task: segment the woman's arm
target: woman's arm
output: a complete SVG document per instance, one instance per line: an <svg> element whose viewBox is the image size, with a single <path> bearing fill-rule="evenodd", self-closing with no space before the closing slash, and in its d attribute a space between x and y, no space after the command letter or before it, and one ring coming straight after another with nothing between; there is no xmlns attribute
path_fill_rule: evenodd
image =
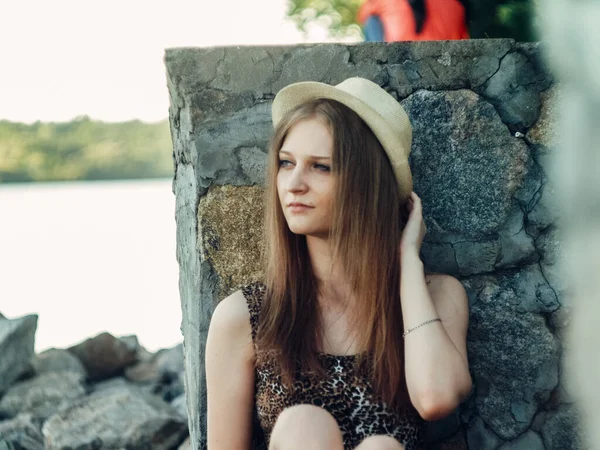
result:
<svg viewBox="0 0 600 450"><path fill-rule="evenodd" d="M419 253L426 230L422 214L422 206L420 198L412 191L406 206L409 217L403 230L400 248L401 268L400 294L404 329L408 330L432 319L440 318L441 322L429 323L408 333L404 338L405 360L405 370L408 392L412 403L425 420L436 420L449 415L470 392L472 383L468 367L466 344L466 338L468 323L468 299L464 288L460 282L451 276L443 275L430 277L431 284L427 283Z"/></svg>
<svg viewBox="0 0 600 450"><path fill-rule="evenodd" d="M408 390L412 403L425 420L437 420L450 414L470 392L472 383L468 367L466 344L466 336L468 324L468 302L465 290L461 283L453 277L445 275L437 275L430 278L431 284L427 285L423 264L417 252L407 252L402 256L401 297L404 325L405 331L430 319L439 317L442 322L433 322L416 329L405 336L405 371Z"/></svg>
<svg viewBox="0 0 600 450"><path fill-rule="evenodd" d="M249 313L246 301L240 290L220 302L215 309L211 321L206 346L207 413L207 432L208 450L247 450L251 447L252 429L252 415L254 399L254 348L252 340Z"/></svg>

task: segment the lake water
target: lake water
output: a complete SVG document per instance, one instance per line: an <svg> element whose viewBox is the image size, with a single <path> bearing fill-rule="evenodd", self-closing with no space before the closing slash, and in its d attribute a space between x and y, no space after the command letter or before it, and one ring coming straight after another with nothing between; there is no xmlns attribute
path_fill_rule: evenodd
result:
<svg viewBox="0 0 600 450"><path fill-rule="evenodd" d="M175 198L171 191L171 180L44 183L0 185L0 312L10 319L34 312L39 315L36 339L36 352L52 347L64 348L104 331L117 335L136 334L141 344L151 351L175 345L183 340L180 329L181 317L178 288L178 266L176 261L175 218Z"/></svg>

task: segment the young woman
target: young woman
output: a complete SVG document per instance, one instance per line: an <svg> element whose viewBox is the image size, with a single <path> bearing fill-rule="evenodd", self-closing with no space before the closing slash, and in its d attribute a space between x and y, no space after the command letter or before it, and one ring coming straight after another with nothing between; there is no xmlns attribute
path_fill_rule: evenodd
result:
<svg viewBox="0 0 600 450"><path fill-rule="evenodd" d="M366 0L359 9L357 19L363 26L366 41L383 41L387 42L425 40L456 40L469 38L468 26L469 16L468 0Z"/></svg>
<svg viewBox="0 0 600 450"><path fill-rule="evenodd" d="M456 278L439 274L426 274L418 254L426 229L423 221L421 200L413 191L408 159L413 131L401 105L378 85L362 78L351 78L335 86L312 82L295 83L278 92L272 108L275 133L269 148L265 214L265 278L227 297L216 307L209 330L206 351L209 450L246 450L252 447L254 415L270 449L282 450L301 449L419 449L424 420L435 420L450 414L471 391L466 349L468 305L464 288Z"/></svg>

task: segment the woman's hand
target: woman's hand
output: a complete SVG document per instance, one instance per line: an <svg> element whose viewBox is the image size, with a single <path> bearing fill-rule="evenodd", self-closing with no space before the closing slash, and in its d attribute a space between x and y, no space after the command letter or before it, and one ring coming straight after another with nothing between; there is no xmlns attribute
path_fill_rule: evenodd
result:
<svg viewBox="0 0 600 450"><path fill-rule="evenodd" d="M406 210L405 213L408 217L407 221L402 233L400 248L400 256L405 255L414 251L418 255L425 235L427 230L423 219L422 210L422 204L421 200L413 190L405 205Z"/></svg>

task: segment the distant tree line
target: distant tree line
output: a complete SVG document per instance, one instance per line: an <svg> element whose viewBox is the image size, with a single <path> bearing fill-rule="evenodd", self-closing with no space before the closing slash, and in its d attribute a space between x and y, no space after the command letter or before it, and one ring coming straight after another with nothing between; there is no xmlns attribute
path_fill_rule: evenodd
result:
<svg viewBox="0 0 600 450"><path fill-rule="evenodd" d="M536 19L535 11L540 0L468 0L469 14L468 26L471 38L512 38L518 41L530 41L537 40L539 26ZM300 30L305 31L308 25L312 23L320 24L328 28L331 35L338 38L348 36L361 37L362 33L356 17L357 11L364 0L288 0L288 7L287 14L297 25Z"/></svg>
<svg viewBox="0 0 600 450"><path fill-rule="evenodd" d="M145 123L137 120L118 123L109 123L92 120L85 115L70 122L25 124L6 121L0 121L0 182L52 181L67 180L94 180L171 177L173 172L172 153L172 144L169 127L167 120L156 123Z"/></svg>

